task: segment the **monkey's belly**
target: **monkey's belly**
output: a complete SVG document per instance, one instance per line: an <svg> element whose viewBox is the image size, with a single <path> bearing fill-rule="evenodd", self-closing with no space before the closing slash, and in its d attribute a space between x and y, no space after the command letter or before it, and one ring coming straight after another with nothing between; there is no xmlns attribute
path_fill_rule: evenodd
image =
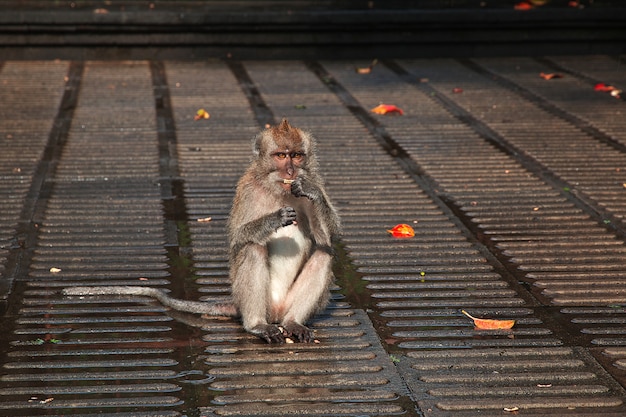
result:
<svg viewBox="0 0 626 417"><path fill-rule="evenodd" d="M280 229L274 234L268 243L269 266L270 278L270 294L274 316L281 316L285 307L284 303L291 286L296 279L304 264L309 253L311 243L302 233L297 226L291 225Z"/></svg>

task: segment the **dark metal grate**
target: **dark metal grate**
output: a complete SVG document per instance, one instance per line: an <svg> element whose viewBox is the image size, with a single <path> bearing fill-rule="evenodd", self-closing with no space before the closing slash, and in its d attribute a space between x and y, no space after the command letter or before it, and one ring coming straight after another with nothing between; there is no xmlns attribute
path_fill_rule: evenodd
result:
<svg viewBox="0 0 626 417"><path fill-rule="evenodd" d="M368 75L355 73L353 63L249 62L85 62L84 67L66 63L6 62L0 69L0 78L9 84L0 122L1 167L0 193L14 203L30 193L31 203L1 204L0 231L10 243L0 253L16 280L9 313L1 322L6 333L0 379L0 408L14 415L228 415L405 415L452 416L499 415L516 407L528 415L623 415L626 366L624 331L624 235L620 212L625 204L612 171L623 164L619 120L604 117L610 109L621 111L622 102L588 90L590 78L620 79L618 75L564 59L554 61L588 74L544 89L534 74L550 62L520 59L463 61L435 60L380 64ZM222 300L229 298L226 221L237 179L246 165L252 138L262 124L283 116L316 134L328 189L343 218L340 277L330 308L312 322L319 344L268 346L243 332L237 320L209 319L173 312L144 297L61 297L60 288L72 285L152 285L189 299ZM477 330L459 309L484 317L517 319L512 331ZM75 74L71 88L79 93L73 113L59 112L67 73ZM368 111L382 100L404 108L403 117L374 116ZM395 240L385 231L398 223L410 223L417 233L413 239ZM54 122L70 128L53 152L45 149ZM31 207L37 229L22 228L24 206ZM199 107L211 112L210 120L193 121ZM571 97L598 103L588 108L572 102ZM592 64L606 68L611 58L597 57ZM28 125L31 108L42 118ZM10 169L17 160L29 174ZM20 134L15 147L6 132ZM36 169L41 185L29 182ZM593 137L594 129L614 136Z"/></svg>

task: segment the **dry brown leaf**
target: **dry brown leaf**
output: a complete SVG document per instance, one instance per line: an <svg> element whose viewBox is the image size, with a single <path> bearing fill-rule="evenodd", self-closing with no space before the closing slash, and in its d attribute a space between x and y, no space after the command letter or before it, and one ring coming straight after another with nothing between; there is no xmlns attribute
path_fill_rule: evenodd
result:
<svg viewBox="0 0 626 417"><path fill-rule="evenodd" d="M492 329L509 329L513 327L515 323L515 320L504 320L488 319L484 319L476 318L472 316L464 310L461 310L462 313L474 321L475 327L479 329L489 330Z"/></svg>

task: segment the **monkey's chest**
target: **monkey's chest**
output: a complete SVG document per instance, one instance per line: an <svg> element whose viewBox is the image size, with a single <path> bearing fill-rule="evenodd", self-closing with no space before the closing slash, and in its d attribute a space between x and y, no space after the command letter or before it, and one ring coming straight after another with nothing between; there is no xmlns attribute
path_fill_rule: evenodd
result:
<svg viewBox="0 0 626 417"><path fill-rule="evenodd" d="M311 243L303 234L297 226L291 225L280 229L272 235L267 245L271 285L271 292L273 300L282 300L291 285L298 275L309 254Z"/></svg>

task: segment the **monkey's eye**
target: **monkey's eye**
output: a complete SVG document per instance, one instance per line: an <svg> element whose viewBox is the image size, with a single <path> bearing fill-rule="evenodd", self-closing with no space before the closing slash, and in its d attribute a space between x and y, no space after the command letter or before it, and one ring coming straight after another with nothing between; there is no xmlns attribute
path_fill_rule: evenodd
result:
<svg viewBox="0 0 626 417"><path fill-rule="evenodd" d="M277 152L272 154L272 155L278 159L287 159L285 158L289 157L292 159L299 160L303 158L305 153L301 152L293 152L289 153L283 152Z"/></svg>

